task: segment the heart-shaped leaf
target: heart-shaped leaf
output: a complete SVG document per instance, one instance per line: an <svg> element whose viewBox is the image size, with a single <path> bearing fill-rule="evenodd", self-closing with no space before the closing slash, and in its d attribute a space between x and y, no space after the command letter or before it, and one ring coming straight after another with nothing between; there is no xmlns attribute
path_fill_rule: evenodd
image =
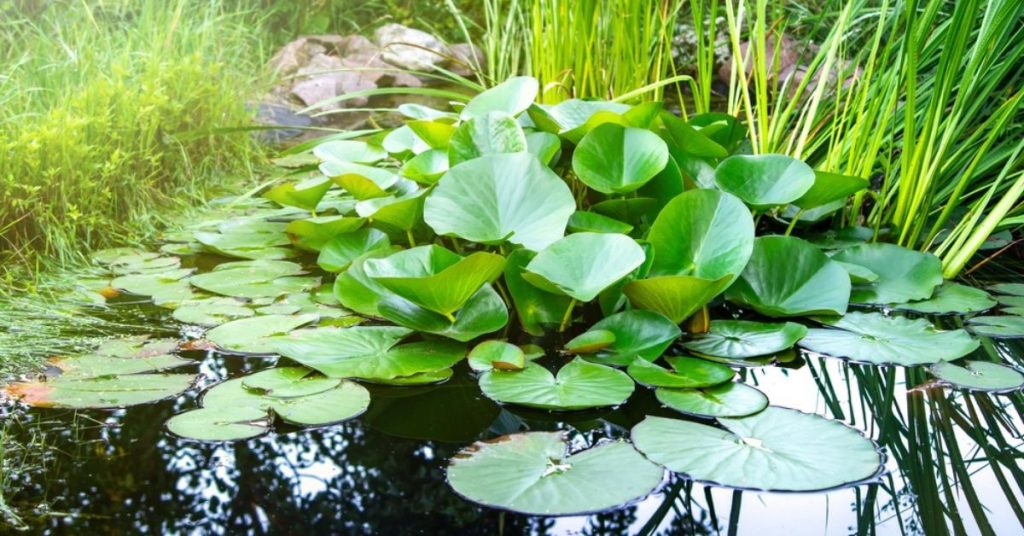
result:
<svg viewBox="0 0 1024 536"><path fill-rule="evenodd" d="M521 370L526 367L527 360L524 351L517 346L504 341L494 340L488 340L479 344L470 351L468 358L470 368L476 371L503 370Z"/></svg>
<svg viewBox="0 0 1024 536"><path fill-rule="evenodd" d="M698 311L728 287L733 277L730 273L717 280L711 280L685 275L661 276L631 281L622 288L633 307L658 312L678 324L682 322Z"/></svg>
<svg viewBox="0 0 1024 536"><path fill-rule="evenodd" d="M895 309L910 311L927 314L965 314L985 311L993 307L998 303L988 293L981 289L955 283L947 282L936 288L931 298L917 301L913 301L891 306Z"/></svg>
<svg viewBox="0 0 1024 536"><path fill-rule="evenodd" d="M403 165L400 171L401 175L421 184L428 185L434 184L449 168L449 163L447 150L436 149L432 149L415 156L407 161Z"/></svg>
<svg viewBox="0 0 1024 536"><path fill-rule="evenodd" d="M371 251L384 250L389 249L391 245L388 236L380 230L367 227L348 233L338 235L327 241L321 249L316 263L327 272L342 272L357 258Z"/></svg>
<svg viewBox="0 0 1024 536"><path fill-rule="evenodd" d="M588 331L604 330L615 334L615 341L594 355L587 358L597 362L622 366L630 364L637 356L649 361L655 361L682 334L678 326L670 320L655 312L643 310L629 310L606 317L595 324Z"/></svg>
<svg viewBox="0 0 1024 536"><path fill-rule="evenodd" d="M657 135L645 129L626 127L609 123L595 128L583 137L573 154L572 165L574 171L583 182L596 191L608 194L624 194L632 192L644 185L665 167L669 157L666 145Z"/></svg>
<svg viewBox="0 0 1024 536"><path fill-rule="evenodd" d="M941 261L933 254L915 251L892 244L878 243L869 243L841 250L833 256L834 260L862 266L877 274L878 278L870 283L855 285L850 300L856 303L882 304L903 303L914 300L924 300L931 297L936 287L943 282Z"/></svg>
<svg viewBox="0 0 1024 536"><path fill-rule="evenodd" d="M342 216L320 216L291 221L286 228L286 232L293 237L294 243L301 248L314 251L319 251L327 241L338 235L355 231L364 224L364 219Z"/></svg>
<svg viewBox="0 0 1024 536"><path fill-rule="evenodd" d="M23 403L36 407L92 409L119 408L150 403L175 396L192 386L198 376L190 374L133 374L93 377L81 377L73 374L44 381L13 383L6 386L0 392Z"/></svg>
<svg viewBox="0 0 1024 536"><path fill-rule="evenodd" d="M487 155L526 152L527 146L526 137L518 123L512 116L501 112L490 112L473 118L460 125L451 138L448 149L448 160L451 166Z"/></svg>
<svg viewBox="0 0 1024 536"><path fill-rule="evenodd" d="M625 402L633 392L634 383L625 373L612 368L584 361L578 358L564 365L555 376L541 365L530 363L522 371L510 371L494 370L482 373L479 385L486 396L498 402L552 410L574 410L617 405Z"/></svg>
<svg viewBox="0 0 1024 536"><path fill-rule="evenodd" d="M845 199L851 195L867 188L869 183L863 178L815 170L814 175L814 182L811 188L792 203L803 210L807 210L827 205L831 203Z"/></svg>
<svg viewBox="0 0 1024 536"><path fill-rule="evenodd" d="M322 161L349 162L364 164L373 164L387 157L387 153L382 147L355 140L331 140L320 144L312 149L313 154Z"/></svg>
<svg viewBox="0 0 1024 536"><path fill-rule="evenodd" d="M763 410L768 406L768 398L760 391L743 383L729 382L701 389L692 388L688 389L660 388L656 389L655 394L659 402L672 409L684 414L703 417L741 417L754 414Z"/></svg>
<svg viewBox="0 0 1024 536"><path fill-rule="evenodd" d="M539 90L539 83L535 78L527 76L509 77L503 82L478 94L469 101L460 113L461 120L468 120L492 112L501 112L513 116L517 115L528 109L535 99Z"/></svg>
<svg viewBox="0 0 1024 536"><path fill-rule="evenodd" d="M937 363L930 366L929 371L937 378L953 386L974 391L991 392L1006 392L1020 390L1024 385L1024 374L1010 367L986 361L965 361L962 366L946 362Z"/></svg>
<svg viewBox="0 0 1024 536"><path fill-rule="evenodd" d="M666 369L638 356L627 368L627 373L638 383L651 387L660 387L677 389L684 388L698 388L714 386L731 380L736 373L727 366L700 359L688 357L680 357L666 358L673 370Z"/></svg>
<svg viewBox="0 0 1024 536"><path fill-rule="evenodd" d="M302 315L264 315L248 318L243 318L223 324L209 331L206 335L206 339L225 352L241 354L271 354L275 353L271 338L280 335L317 320L318 316L314 314L304 314Z"/></svg>
<svg viewBox="0 0 1024 536"><path fill-rule="evenodd" d="M485 334L494 332L504 327L509 319L507 307L498 293L489 285L485 285L475 294L466 303L454 316L454 321L437 313L430 311L396 295L386 295L381 297L377 306L380 316L397 324L420 332L431 333L463 342L469 341Z"/></svg>
<svg viewBox="0 0 1024 536"><path fill-rule="evenodd" d="M569 296L581 302L590 302L601 292L640 266L645 260L643 249L631 238L625 235L604 233L575 233L553 243L536 255L526 267L523 276L526 280L544 290L552 290Z"/></svg>
<svg viewBox="0 0 1024 536"><path fill-rule="evenodd" d="M769 323L741 320L715 320L710 323L710 331L682 344L688 349L702 354L737 359L773 354L791 347L807 334L808 330L805 326L791 322L779 323Z"/></svg>
<svg viewBox="0 0 1024 536"><path fill-rule="evenodd" d="M1024 316L1010 315L1001 315L997 316L979 316L973 317L968 320L968 329L974 334L995 338L1024 338Z"/></svg>
<svg viewBox="0 0 1024 536"><path fill-rule="evenodd" d="M285 206L292 206L313 212L333 183L325 177L316 177L295 183L287 182L276 185L262 195L264 197Z"/></svg>
<svg viewBox="0 0 1024 536"><path fill-rule="evenodd" d="M758 209L765 209L775 206L785 205L799 199L809 191L816 181L814 171L806 164L794 158L778 154L764 154L762 155L737 155L724 159L715 169L715 181L721 189L737 196L749 205Z"/></svg>

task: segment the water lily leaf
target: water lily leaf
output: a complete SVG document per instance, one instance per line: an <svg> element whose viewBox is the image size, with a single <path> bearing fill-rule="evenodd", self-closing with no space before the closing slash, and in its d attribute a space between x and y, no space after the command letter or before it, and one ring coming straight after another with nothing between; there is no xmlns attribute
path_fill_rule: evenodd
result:
<svg viewBox="0 0 1024 536"><path fill-rule="evenodd" d="M946 362L937 363L930 366L929 371L937 378L953 386L973 391L994 392L1005 392L1018 390L1024 387L1024 375L1013 368L1007 366L986 361L965 361L962 366Z"/></svg>
<svg viewBox="0 0 1024 536"><path fill-rule="evenodd" d="M742 417L762 411L768 406L769 400L760 390L739 382L730 382L701 389L688 389L658 388L655 392L656 398L667 407L684 414L705 417Z"/></svg>
<svg viewBox="0 0 1024 536"><path fill-rule="evenodd" d="M338 185L357 199L361 200L390 195L387 190L398 183L399 177L388 169L347 162L325 161L320 168L322 173L329 177L332 182Z"/></svg>
<svg viewBox="0 0 1024 536"><path fill-rule="evenodd" d="M528 148L525 135L515 118L507 114L499 112L489 112L466 121L458 127L451 139L448 149L448 159L451 166L487 155L526 152Z"/></svg>
<svg viewBox="0 0 1024 536"><path fill-rule="evenodd" d="M214 328L206 334L206 339L225 352L244 354L272 354L276 352L269 338L286 333L317 320L319 316L312 314L303 315L266 315L234 320Z"/></svg>
<svg viewBox="0 0 1024 536"><path fill-rule="evenodd" d="M611 331L600 329L592 329L573 338L564 345L564 350L569 353L578 354L587 354L594 353L607 347L614 343L616 339L615 333Z"/></svg>
<svg viewBox="0 0 1024 536"><path fill-rule="evenodd" d="M840 261L836 261L846 270L849 275L852 284L862 284L871 283L878 280L879 276L874 272L866 267L859 265Z"/></svg>
<svg viewBox="0 0 1024 536"><path fill-rule="evenodd" d="M486 156L454 166L438 183L425 201L424 220L438 235L453 235L471 241L489 244L497 244L508 241L536 251L542 249L562 237L569 218L575 210L575 201L567 185L552 171L527 152Z"/></svg>
<svg viewBox="0 0 1024 536"><path fill-rule="evenodd" d="M770 407L749 417L718 419L723 428L685 421L651 416L633 428L631 436L635 445L647 458L691 479L722 486L761 491L819 491L844 486L872 478L882 470L883 460L876 444L858 431L839 422L785 408Z"/></svg>
<svg viewBox="0 0 1024 536"><path fill-rule="evenodd" d="M333 289L334 294L342 306L364 316L381 317L378 307L381 297L394 294L368 276L364 270L364 264L368 259L385 257L391 254L393 250L386 248L372 250L352 261L348 269L337 276Z"/></svg>
<svg viewBox="0 0 1024 536"><path fill-rule="evenodd" d="M367 275L391 291L421 307L441 314L453 320L452 313L459 309L484 285L493 281L502 274L506 262L502 256L487 252L476 252L464 258L440 246L430 245L404 250L384 258L368 259L362 267Z"/></svg>
<svg viewBox="0 0 1024 536"><path fill-rule="evenodd" d="M286 232L293 237L294 244L304 249L315 251L319 251L327 241L338 235L355 231L363 225L365 221L363 218L357 218L342 216L320 216L290 221L286 228Z"/></svg>
<svg viewBox="0 0 1024 536"><path fill-rule="evenodd" d="M397 111L407 118L416 119L435 119L445 117L456 118L455 114L448 112L437 110L428 106L416 103L403 103L398 106Z"/></svg>
<svg viewBox="0 0 1024 536"><path fill-rule="evenodd" d="M666 166L669 156L665 143L656 134L645 129L626 127L610 123L606 123L593 129L582 139L573 154L572 165L574 171L585 184L596 191L608 194L625 194L635 191L649 181Z"/></svg>
<svg viewBox="0 0 1024 536"><path fill-rule="evenodd" d="M284 224L280 224L280 229L251 231L245 230L229 230L222 232L214 232L198 231L193 234L194 238L207 250L231 257L264 259L273 258L278 259L295 255L292 251L279 246L287 246L292 244L284 231Z"/></svg>
<svg viewBox="0 0 1024 536"><path fill-rule="evenodd" d="M437 313L430 311L396 295L382 296L377 306L380 315L386 319L405 327L421 332L436 334L462 342L466 342L485 334L494 332L504 327L509 319L507 307L498 293L489 285L485 285L460 309L454 314L454 322Z"/></svg>
<svg viewBox="0 0 1024 536"><path fill-rule="evenodd" d="M576 211L571 216L568 223L568 229L573 232L588 232L622 234L627 234L632 231L633 226L597 213L582 211Z"/></svg>
<svg viewBox="0 0 1024 536"><path fill-rule="evenodd" d="M503 82L478 94L469 101L460 113L460 119L467 120L492 112L501 112L513 116L517 115L528 109L535 99L539 89L539 83L535 78L528 76L518 76L508 78Z"/></svg>
<svg viewBox="0 0 1024 536"><path fill-rule="evenodd" d="M400 171L401 175L421 184L428 185L434 184L449 168L449 163L447 151L439 149L432 149L417 155L405 162Z"/></svg>
<svg viewBox="0 0 1024 536"><path fill-rule="evenodd" d="M455 132L456 128L448 119L443 118L431 120L416 120L407 122L406 125L421 139L433 149L447 149L451 138Z"/></svg>
<svg viewBox="0 0 1024 536"><path fill-rule="evenodd" d="M592 211L637 226L641 224L646 218L655 216L660 205L658 200L647 197L637 197L635 198L618 198L605 200L595 204L590 207Z"/></svg>
<svg viewBox="0 0 1024 536"><path fill-rule="evenodd" d="M373 164L388 157L387 153L382 147L361 141L351 140L332 140L316 145L311 152L319 159L324 161L331 160L339 162L351 162L363 164Z"/></svg>
<svg viewBox="0 0 1024 536"><path fill-rule="evenodd" d="M212 293L239 298L275 298L286 294L307 291L318 286L321 280L317 277L299 277L295 275L302 273L300 265L284 261L255 261L251 263L229 263L220 265L212 271L194 276L188 280L193 286Z"/></svg>
<svg viewBox="0 0 1024 536"><path fill-rule="evenodd" d="M788 156L777 154L764 154L762 155L735 155L725 159L715 168L715 181L721 189L735 195L751 206L760 209L764 209L794 202L806 194L815 183L815 173L808 165L801 161Z"/></svg>
<svg viewBox="0 0 1024 536"><path fill-rule="evenodd" d="M401 157L407 155L413 155L420 154L432 148L416 134L408 125L404 125L393 130L386 135L382 141L382 145L384 149L393 155Z"/></svg>
<svg viewBox="0 0 1024 536"><path fill-rule="evenodd" d="M689 117L688 123L702 134L723 147L730 155L747 140L747 126L735 117L726 113L718 112L708 112Z"/></svg>
<svg viewBox="0 0 1024 536"><path fill-rule="evenodd" d="M155 300L186 299L191 296L188 278L195 270L190 268L182 268L165 272L146 274L133 274L117 277L110 282L110 286L135 295L151 297Z"/></svg>
<svg viewBox="0 0 1024 536"><path fill-rule="evenodd" d="M132 357L117 357L101 355L82 355L59 358L52 358L47 361L48 364L61 370L61 377L73 378L93 378L137 374L149 372L163 371L194 363L193 361L184 359L173 355L164 354Z"/></svg>
<svg viewBox="0 0 1024 536"><path fill-rule="evenodd" d="M557 159L561 152L561 139L556 135L546 132L537 132L526 133L527 151L537 157L537 159L545 165L550 165L553 161Z"/></svg>
<svg viewBox="0 0 1024 536"><path fill-rule="evenodd" d="M531 515L578 515L599 512L638 500L652 492L662 482L663 470L643 457L628 443L621 441L606 442L571 455L563 434L559 432L529 432L509 435L485 442L477 442L453 457L448 468L448 483L457 494L479 504Z"/></svg>
<svg viewBox="0 0 1024 536"><path fill-rule="evenodd" d="M1024 296L1024 283L1000 283L989 286L991 287L988 288L994 292L1016 296Z"/></svg>
<svg viewBox="0 0 1024 536"><path fill-rule="evenodd" d="M553 410L575 410L618 405L626 401L633 392L634 382L624 372L576 358L563 366L555 376L541 365L530 363L521 371L492 370L483 373L480 378L480 388L486 396L497 402Z"/></svg>
<svg viewBox="0 0 1024 536"><path fill-rule="evenodd" d="M524 279L521 274L535 254L527 250L519 249L511 253L507 259L504 275L505 283L511 297L523 330L532 335L539 336L543 334L546 326L558 326L571 304L571 299L567 296L547 292L538 288Z"/></svg>
<svg viewBox="0 0 1024 536"><path fill-rule="evenodd" d="M685 154L701 158L717 159L726 157L729 153L726 149L699 130L669 112L665 111L660 114L661 121L665 128L670 142L675 149Z"/></svg>
<svg viewBox="0 0 1024 536"><path fill-rule="evenodd" d="M180 344L176 338L168 338L152 339L147 336L133 336L112 339L102 342L95 350L95 355L123 358L143 358L169 354L175 352Z"/></svg>
<svg viewBox="0 0 1024 536"><path fill-rule="evenodd" d="M371 221L374 225L381 226L386 230L390 230L394 232L409 232L422 221L423 205L427 190L419 190L399 197L383 197L360 201L356 206L356 213Z"/></svg>
<svg viewBox="0 0 1024 536"><path fill-rule="evenodd" d="M941 331L926 320L901 317L886 317L878 313L866 313L852 312L830 323L833 328L823 329L811 329L801 342L802 347L824 355L848 359L856 362L880 365L894 364L904 366L922 365L955 360L973 352L980 344L964 330Z"/></svg>
<svg viewBox="0 0 1024 536"><path fill-rule="evenodd" d="M294 183L286 182L276 185L264 193L264 197L285 206L295 207L310 211L315 210L322 199L332 185L331 181L324 177L315 177Z"/></svg>
<svg viewBox="0 0 1024 536"><path fill-rule="evenodd" d="M1024 307L1024 296L1006 295L1000 295L996 297L999 304L1004 306L1009 307L1015 308Z"/></svg>
<svg viewBox="0 0 1024 536"><path fill-rule="evenodd" d="M367 227L348 233L338 235L327 241L321 249L316 263L327 272L340 272L345 270L355 259L372 251L386 250L390 249L391 245L388 235L379 230Z"/></svg>
<svg viewBox="0 0 1024 536"><path fill-rule="evenodd" d="M116 259L107 266L115 275L159 273L172 271L176 269L180 268L181 260L177 257L151 256L130 255Z"/></svg>
<svg viewBox="0 0 1024 536"><path fill-rule="evenodd" d="M998 303L988 293L981 289L955 283L947 282L936 288L934 293L930 299L909 302L890 306L895 309L917 312L927 314L964 314L985 311L993 307Z"/></svg>
<svg viewBox="0 0 1024 536"><path fill-rule="evenodd" d="M287 335L275 338L272 343L276 351L282 355L334 378L358 378L368 380L387 380L450 368L465 356L466 350L463 344L450 341L434 341L397 344L412 332L408 328L386 326L360 327L345 328L321 328L295 331Z"/></svg>
<svg viewBox="0 0 1024 536"><path fill-rule="evenodd" d="M666 369L639 357L629 364L627 372L636 382L649 387L661 387L678 389L683 388L698 388L714 386L731 380L736 373L727 366L700 359L688 357L675 357L667 359L673 370Z"/></svg>
<svg viewBox="0 0 1024 536"><path fill-rule="evenodd" d="M93 252L89 257L95 262L104 265L113 264L126 257L131 257L141 259L151 259L159 256L159 253L143 251L137 248L131 247L118 247L103 249Z"/></svg>
<svg viewBox="0 0 1024 536"><path fill-rule="evenodd" d="M242 378L242 386L253 393L277 398L288 398L312 395L338 387L343 380L311 375L312 371L302 367L279 367L270 369Z"/></svg>
<svg viewBox="0 0 1024 536"><path fill-rule="evenodd" d="M709 331L683 343L686 348L698 353L730 358L747 358L772 354L791 347L807 334L808 330L805 326L793 322L777 323L770 323L740 320L712 320Z"/></svg>
<svg viewBox="0 0 1024 536"><path fill-rule="evenodd" d="M733 278L732 274L725 274L720 279L712 280L686 275L661 276L631 281L623 287L623 291L634 307L658 312L677 324L682 322L698 311L728 287Z"/></svg>
<svg viewBox="0 0 1024 536"><path fill-rule="evenodd" d="M254 316L255 312L251 309L240 304L236 301L230 300L234 303L226 303L210 300L202 300L202 301L186 303L176 309L173 313L173 318L179 322L211 328L236 319Z"/></svg>
<svg viewBox="0 0 1024 536"><path fill-rule="evenodd" d="M851 286L849 276L844 268L811 244L799 238L784 236L762 236L755 240L752 256L741 276L726 292L727 299L752 308L763 315L774 317L787 317L817 314L834 315L844 314L848 306Z"/></svg>
<svg viewBox="0 0 1024 536"><path fill-rule="evenodd" d="M660 213L651 228L648 239L655 249L654 261L651 271L652 275L693 275L704 279L717 280L731 274L730 282L740 274L750 258L754 247L754 222L749 210L733 195L712 190L700 189L684 192L670 201Z"/></svg>
<svg viewBox="0 0 1024 536"><path fill-rule="evenodd" d="M601 292L630 273L645 261L644 250L631 238L625 235L602 233L574 233L553 243L536 255L527 265L522 275L526 280L544 290L554 290L582 302L590 302Z"/></svg>
<svg viewBox="0 0 1024 536"><path fill-rule="evenodd" d="M652 362L662 355L665 351L681 334L678 326L670 320L655 312L643 310L629 310L606 317L595 324L587 331L604 330L612 332L615 336L615 342L601 350L595 356L587 358L601 363L625 366L631 363L638 356Z"/></svg>
<svg viewBox="0 0 1024 536"><path fill-rule="evenodd" d="M549 107L534 105L528 109L529 116L541 130L556 134L576 145L593 128L610 120L617 120L624 124L625 120L621 119L621 114L628 112L630 107L624 104L607 101L592 100L568 99ZM605 115L604 120L594 120L596 115Z"/></svg>
<svg viewBox="0 0 1024 536"><path fill-rule="evenodd" d="M83 377L75 375L61 376L45 381L14 383L8 385L1 390L5 395L19 400L23 403L36 407L87 409L96 409L119 408L155 402L175 396L192 386L198 376L190 374L130 374L117 376Z"/></svg>
<svg viewBox="0 0 1024 536"><path fill-rule="evenodd" d="M996 338L1024 338L1024 317L1012 315L1002 315L998 316L979 316L968 319L968 328L972 332L978 335Z"/></svg>
<svg viewBox="0 0 1024 536"><path fill-rule="evenodd" d="M426 372L390 379L382 379L374 380L374 383L381 385L406 386L415 386L435 384L445 382L452 378L454 373L453 369L449 368L435 371Z"/></svg>
<svg viewBox="0 0 1024 536"><path fill-rule="evenodd" d="M204 441L233 441L253 438L265 434L268 430L268 415L267 411L254 407L216 407L190 411L176 415L167 421L166 426L170 432L180 437Z"/></svg>
<svg viewBox="0 0 1024 536"><path fill-rule="evenodd" d="M858 177L822 171L814 170L814 182L811 188L792 203L801 209L806 210L827 205L834 202L846 199L847 197L867 188L869 184L868 180Z"/></svg>
<svg viewBox="0 0 1024 536"><path fill-rule="evenodd" d="M476 371L503 370L521 370L526 367L527 360L524 351L517 346L504 341L496 340L488 340L479 344L470 351L468 358L470 368Z"/></svg>
<svg viewBox="0 0 1024 536"><path fill-rule="evenodd" d="M863 266L878 275L878 279L868 284L858 284L852 290L851 301L857 303L882 304L902 303L914 300L924 300L930 298L936 287L943 282L941 262L934 254L915 251L892 244L878 243L870 243L856 246L842 250L833 256L834 260Z"/></svg>

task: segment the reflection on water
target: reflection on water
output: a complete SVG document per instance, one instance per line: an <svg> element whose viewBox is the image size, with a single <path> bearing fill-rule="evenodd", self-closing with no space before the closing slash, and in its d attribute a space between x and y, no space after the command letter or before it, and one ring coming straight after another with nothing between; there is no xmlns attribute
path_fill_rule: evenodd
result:
<svg viewBox="0 0 1024 536"><path fill-rule="evenodd" d="M306 533L311 530L361 534L683 534L715 534L976 533L1012 534L1021 532L1020 492L1024 479L1020 466L1021 396L968 395L943 389L909 389L926 382L923 371L863 367L810 356L800 369L750 369L748 380L766 392L774 404L840 417L868 432L887 448L891 472L877 483L820 494L760 494L705 487L672 476L658 493L625 509L587 517L544 519L482 509L455 496L443 480L447 459L475 438L487 438L522 430L568 430L579 447L603 438L623 436L647 414L666 414L645 389L617 410L565 415L502 409L483 397L467 369L442 386L374 389L370 410L357 421L315 430L277 428L277 433L245 442L213 444L178 439L165 432L161 424L172 414L194 407L195 392L161 404L113 412L31 411L19 418L21 434L41 430L57 451L44 469L24 476L28 485L13 498L21 506L47 502L50 511L29 521L55 533ZM269 366L274 361L198 354L207 384ZM981 349L1019 366L1020 348L988 343Z"/></svg>

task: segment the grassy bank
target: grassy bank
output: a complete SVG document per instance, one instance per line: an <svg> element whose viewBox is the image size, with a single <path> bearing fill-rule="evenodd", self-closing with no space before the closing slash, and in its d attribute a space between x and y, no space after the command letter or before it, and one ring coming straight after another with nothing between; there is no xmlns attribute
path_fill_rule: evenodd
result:
<svg viewBox="0 0 1024 536"><path fill-rule="evenodd" d="M0 181L0 257L10 285L21 286L11 267L18 266L18 277L78 260L90 248L133 241L157 225L161 216L200 197L226 174L245 172L259 151L247 133L214 133L217 128L248 124L252 117L245 101L252 96L264 55L260 33L252 30L261 20L254 10L227 7L219 1L180 0L172 5L161 1L79 2L70 0L50 3L14 2L0 14L0 65Z"/></svg>

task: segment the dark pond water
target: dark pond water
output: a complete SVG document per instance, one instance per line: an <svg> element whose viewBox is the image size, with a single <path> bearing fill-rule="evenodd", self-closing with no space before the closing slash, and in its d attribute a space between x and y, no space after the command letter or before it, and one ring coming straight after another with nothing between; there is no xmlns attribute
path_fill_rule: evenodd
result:
<svg viewBox="0 0 1024 536"><path fill-rule="evenodd" d="M24 519L32 531L60 534L305 534L312 533L389 534L856 534L1021 533L1021 398L963 393L946 389L912 389L927 377L920 371L858 366L806 355L790 368L747 369L748 378L769 396L773 404L842 418L881 442L888 454L887 473L876 483L816 494L740 493L668 477L659 491L638 503L615 511L584 517L536 518L480 508L455 496L444 481L447 459L472 441L523 430L566 430L578 447L609 437L627 436L629 428L648 415L665 413L648 391L640 388L627 404L609 411L562 415L500 407L482 396L467 368L440 386L373 388L370 410L356 421L318 429L277 429L271 435L236 443L201 443L177 438L164 430L163 423L174 414L194 407L201 387L273 365L277 361L192 352L203 383L176 400L119 411L28 410L7 406L0 411L22 442L45 440L50 453L41 467L11 477L20 491L8 500L22 509L45 503ZM1023 347L987 342L979 352L997 352L1003 360L1020 366ZM878 425L890 414L884 434Z"/></svg>

